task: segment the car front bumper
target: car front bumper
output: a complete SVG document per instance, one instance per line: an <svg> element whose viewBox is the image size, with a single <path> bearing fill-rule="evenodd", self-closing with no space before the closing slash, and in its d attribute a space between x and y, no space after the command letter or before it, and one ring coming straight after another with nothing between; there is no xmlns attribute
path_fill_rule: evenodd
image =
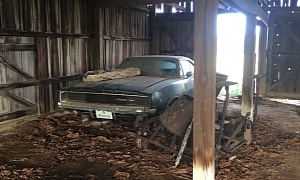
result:
<svg viewBox="0 0 300 180"><path fill-rule="evenodd" d="M106 104L87 103L73 102L64 102L62 101L57 103L59 108L76 110L80 111L93 112L97 110L112 112L114 114L138 115L142 114L155 115L156 113L156 109L154 108L138 106L121 106Z"/></svg>

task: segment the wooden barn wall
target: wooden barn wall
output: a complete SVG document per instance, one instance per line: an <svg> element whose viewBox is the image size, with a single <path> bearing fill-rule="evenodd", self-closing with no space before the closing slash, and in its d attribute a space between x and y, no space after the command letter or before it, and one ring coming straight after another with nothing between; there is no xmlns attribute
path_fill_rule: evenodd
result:
<svg viewBox="0 0 300 180"><path fill-rule="evenodd" d="M154 28L155 36L155 42L154 53L156 54L177 55L181 55L193 58L194 44L194 19L192 14L183 14L177 13L179 14L163 14L156 17L155 22L155 30Z"/></svg>
<svg viewBox="0 0 300 180"><path fill-rule="evenodd" d="M86 0L0 0L0 118L1 122L2 115L7 113L14 116L16 112L20 114L33 113L43 113L51 111L57 108L57 92L61 87L80 79L80 75L89 70L102 69L114 69L125 57L149 54L150 35L149 28L149 11L145 7L141 8L111 7L95 7Z"/></svg>
<svg viewBox="0 0 300 180"><path fill-rule="evenodd" d="M271 13L270 16L269 41L268 54L267 91L266 95L270 97L291 98L295 98L300 99L300 17L299 13L289 12L284 12L280 13L276 12L277 13Z"/></svg>
<svg viewBox="0 0 300 180"><path fill-rule="evenodd" d="M90 11L90 7L85 0L0 0L0 87L2 88L13 83L36 81L57 77L81 74L92 68L90 49L91 45L92 30L90 26L91 21L88 17ZM0 114L10 112L31 108L36 112L38 111L42 113L50 111L56 108L57 90L67 83L55 83L21 88L8 88L0 89ZM11 64L18 69L31 76L31 78L26 78L21 74L13 70L6 64Z"/></svg>
<svg viewBox="0 0 300 180"><path fill-rule="evenodd" d="M99 23L95 31L100 33L96 35L98 38L98 43L96 55L95 60L100 63L94 66L102 69L110 69L114 68L125 58L132 56L144 55L149 54L150 35L149 30L149 12L146 10L137 9L133 8L117 7L106 7L104 8L99 8L95 13L99 18L99 22L94 23L96 24Z"/></svg>
<svg viewBox="0 0 300 180"><path fill-rule="evenodd" d="M36 72L34 67L35 61L35 51L0 51L0 72L1 70L0 79L0 83L3 84L26 81L26 79L21 75L9 68L5 66L2 62L8 62L22 69L30 75L34 77ZM11 100L9 97L0 96L0 112L9 112L12 110L27 108L23 105ZM15 95L24 99L32 103L36 103L36 96L31 92L35 92L35 87L28 87L26 88L22 88L9 91ZM16 44L29 45L34 45L33 38L19 37L18 38L12 37L6 37L8 38L1 37L1 41L0 46L6 44Z"/></svg>

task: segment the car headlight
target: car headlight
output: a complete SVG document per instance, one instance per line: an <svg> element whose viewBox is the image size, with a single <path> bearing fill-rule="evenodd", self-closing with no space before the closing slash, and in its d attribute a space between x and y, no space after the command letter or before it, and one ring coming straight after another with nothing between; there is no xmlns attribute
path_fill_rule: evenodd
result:
<svg viewBox="0 0 300 180"><path fill-rule="evenodd" d="M152 95L152 106L156 107L160 105L162 102L163 101L161 92L154 92Z"/></svg>

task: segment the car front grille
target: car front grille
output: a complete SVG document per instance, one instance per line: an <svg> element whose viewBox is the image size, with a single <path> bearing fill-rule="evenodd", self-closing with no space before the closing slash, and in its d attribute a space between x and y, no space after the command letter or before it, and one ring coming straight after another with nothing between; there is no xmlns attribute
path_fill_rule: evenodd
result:
<svg viewBox="0 0 300 180"><path fill-rule="evenodd" d="M150 106L151 102L151 98L149 96L133 95L120 94L100 93L79 92L60 92L60 95L61 101L74 101L78 102L95 103L108 104L117 105L138 106Z"/></svg>

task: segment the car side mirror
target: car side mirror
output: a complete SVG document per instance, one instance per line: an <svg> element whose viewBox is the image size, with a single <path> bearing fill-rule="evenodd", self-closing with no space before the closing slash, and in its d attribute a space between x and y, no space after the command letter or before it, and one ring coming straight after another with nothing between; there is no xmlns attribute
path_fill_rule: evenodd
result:
<svg viewBox="0 0 300 180"><path fill-rule="evenodd" d="M188 71L186 74L187 77L190 77L194 74L190 71Z"/></svg>

